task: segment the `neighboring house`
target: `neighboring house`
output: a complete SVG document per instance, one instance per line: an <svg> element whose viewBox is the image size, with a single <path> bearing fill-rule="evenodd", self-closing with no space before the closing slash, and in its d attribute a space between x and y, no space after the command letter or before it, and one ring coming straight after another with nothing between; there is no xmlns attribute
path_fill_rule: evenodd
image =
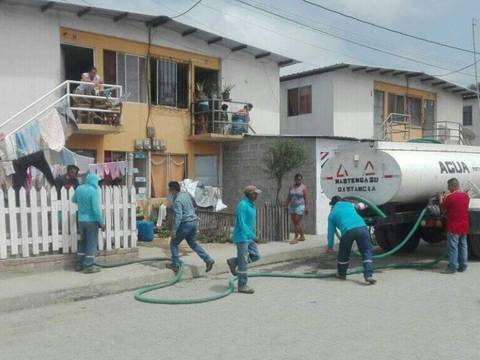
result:
<svg viewBox="0 0 480 360"><path fill-rule="evenodd" d="M281 77L281 135L307 135L351 137L403 141L414 138L425 137L433 137L446 142L463 142L461 125L462 121L463 96L472 95L472 91L425 73L393 69L347 64L338 64Z"/></svg>
<svg viewBox="0 0 480 360"><path fill-rule="evenodd" d="M464 98L463 109L463 126L466 131L471 131L470 135L472 139L471 142L474 145L480 145L480 102L476 96L469 96Z"/></svg>
<svg viewBox="0 0 480 360"><path fill-rule="evenodd" d="M120 124L109 121L77 119L79 130L68 139L67 146L76 152L94 157L98 163L126 159L129 154L134 153L134 166L137 170L134 183L139 193L154 197L165 197L168 181L199 177L208 185L221 185L221 149L224 142L241 141L245 132L278 135L280 131L278 100L280 67L295 63L292 59L189 26L164 16L151 16L164 12L163 6L154 2L135 1L129 2L95 1L88 5L82 0L64 1L0 1L0 41L2 45L0 100L0 131L4 130L4 121L47 93L65 80L80 80L80 76L94 65L106 84L120 85L125 97ZM220 88L224 84L233 84L226 114L221 112L222 98L216 101L208 100L202 111L196 93L213 91L215 87ZM246 103L253 103L248 130L241 126L239 131L232 131L231 120ZM28 119L19 115L8 126L24 124ZM42 103L29 110L42 111ZM76 99L69 98L70 104Z"/></svg>

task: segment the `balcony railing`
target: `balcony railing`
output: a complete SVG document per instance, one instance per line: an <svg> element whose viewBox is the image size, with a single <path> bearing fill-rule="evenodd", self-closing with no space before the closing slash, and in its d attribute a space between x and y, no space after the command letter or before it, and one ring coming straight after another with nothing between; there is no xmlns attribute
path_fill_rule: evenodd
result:
<svg viewBox="0 0 480 360"><path fill-rule="evenodd" d="M73 87L82 85L88 89L95 87L92 83L68 80L63 82L0 124L0 130L5 136L17 132L32 122L51 109L57 107L66 107L73 112L80 133L103 134L121 131L122 89L121 85L114 85L102 84L102 89L98 92L94 91L90 94L72 92Z"/></svg>
<svg viewBox="0 0 480 360"><path fill-rule="evenodd" d="M251 133L255 133L250 124L250 117L248 111L248 103L229 100L217 99L204 99L192 103L191 116L191 140L206 141L230 141L241 140L245 134Z"/></svg>

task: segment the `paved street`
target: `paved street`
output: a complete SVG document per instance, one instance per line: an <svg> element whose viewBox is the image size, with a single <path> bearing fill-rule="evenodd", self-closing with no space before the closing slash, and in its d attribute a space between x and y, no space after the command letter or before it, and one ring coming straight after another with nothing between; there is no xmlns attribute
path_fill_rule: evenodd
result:
<svg viewBox="0 0 480 360"><path fill-rule="evenodd" d="M425 271L409 270L389 270L375 275L380 282L374 286L360 285L361 275L352 276L346 283L335 280L302 280L259 278L251 279L251 284L258 292L253 296L234 294L220 301L200 305L180 306L151 305L135 302L130 292L91 300L5 314L0 317L0 337L4 344L1 359L78 359L82 358L117 359L313 359L477 359L480 352L480 262L471 262L468 273L452 275L439 274L444 264L437 269ZM226 276L188 281L157 293L165 297L201 296L224 289ZM334 266L335 259L322 259L322 261L286 263L262 267L262 270L291 271L316 271ZM438 255L442 249L423 246L415 256L394 258L395 262L410 261Z"/></svg>

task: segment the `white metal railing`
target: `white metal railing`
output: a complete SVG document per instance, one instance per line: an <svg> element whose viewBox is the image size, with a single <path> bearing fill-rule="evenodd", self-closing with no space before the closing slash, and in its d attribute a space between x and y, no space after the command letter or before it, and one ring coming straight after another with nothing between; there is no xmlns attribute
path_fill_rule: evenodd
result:
<svg viewBox="0 0 480 360"><path fill-rule="evenodd" d="M422 133L430 135L429 137L442 142L445 143L447 142L464 145L470 145L470 141L464 136L464 128L462 124L457 122L449 121L442 121L440 122L435 122L434 127L432 128L424 128Z"/></svg>
<svg viewBox="0 0 480 360"><path fill-rule="evenodd" d="M384 134L384 140L393 140L393 134L404 134L404 139L408 139L410 134L410 114L394 113L390 113L383 122L382 126Z"/></svg>
<svg viewBox="0 0 480 360"><path fill-rule="evenodd" d="M72 110L99 113L118 113L118 111L113 109L101 109L93 107L83 107L71 106L72 102L72 98L81 98L114 102L121 102L123 94L121 85L104 84L98 85L103 88L102 95L88 95L71 93L71 85L77 85L96 86L90 82L86 82L70 80L66 80L18 112L16 113L0 124L0 129L6 137L20 130L32 122L47 111L63 101L66 101L68 107ZM40 111L35 111L33 116L27 117L26 121L22 121L11 129L2 131L5 127L21 117L27 115L28 111L34 108L45 100L56 95L46 104L42 106ZM116 96L110 96L116 91Z"/></svg>

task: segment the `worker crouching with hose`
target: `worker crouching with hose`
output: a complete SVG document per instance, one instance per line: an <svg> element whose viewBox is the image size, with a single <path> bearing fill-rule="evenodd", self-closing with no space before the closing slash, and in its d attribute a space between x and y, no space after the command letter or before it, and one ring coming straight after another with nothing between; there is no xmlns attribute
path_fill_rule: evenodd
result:
<svg viewBox="0 0 480 360"><path fill-rule="evenodd" d="M353 204L342 200L341 196L333 196L330 202L331 210L328 219L328 248L327 250L329 254L333 253L334 237L337 228L341 233L337 265L337 279L346 280L346 276L349 265L349 261L352 247L354 241L356 242L362 257L362 261L364 272L364 278L367 284L372 285L377 282L373 278L373 251L371 242L369 229L363 219L357 212Z"/></svg>

